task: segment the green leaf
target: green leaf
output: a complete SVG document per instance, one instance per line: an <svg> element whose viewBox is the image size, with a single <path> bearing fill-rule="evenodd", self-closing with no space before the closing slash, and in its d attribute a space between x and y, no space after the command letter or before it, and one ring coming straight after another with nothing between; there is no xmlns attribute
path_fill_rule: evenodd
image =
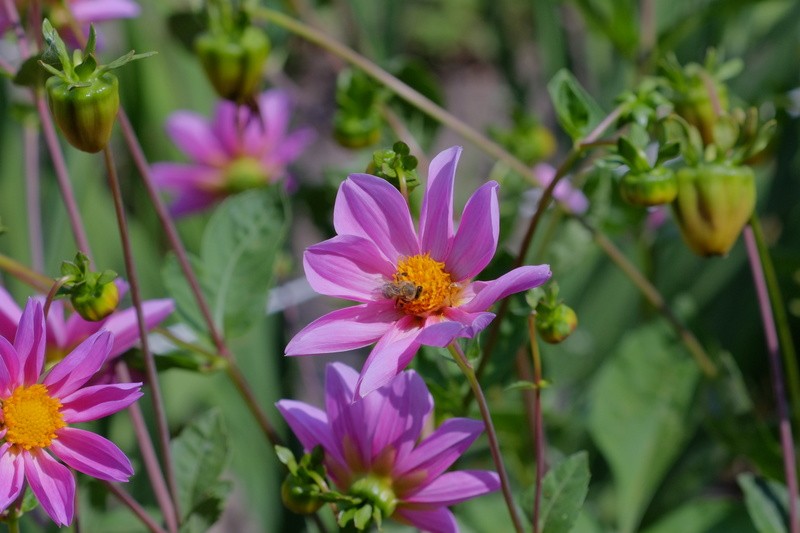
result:
<svg viewBox="0 0 800 533"><path fill-rule="evenodd" d="M175 473L178 486L178 498L182 512L187 523L181 531L205 531L197 528L192 524L209 526L215 522L221 512L224 500L229 488L227 483L220 482L219 478L227 464L229 443L220 413L216 410L210 410L197 418L172 440L171 447L175 464Z"/></svg>
<svg viewBox="0 0 800 533"><path fill-rule="evenodd" d="M170 254L165 262L162 272L162 280L170 295L175 302L177 312L181 319L196 332L203 335L207 334L207 328L189 284L183 274L176 256ZM205 282L204 267L197 257L189 255L189 261L205 295L212 294L213 287Z"/></svg>
<svg viewBox="0 0 800 533"><path fill-rule="evenodd" d="M167 20L167 24L170 34L182 44L188 51L193 52L195 39L202 33L207 30L207 25L204 17L192 11L182 11L170 14Z"/></svg>
<svg viewBox="0 0 800 533"><path fill-rule="evenodd" d="M629 533L635 530L654 492L692 432L692 426L689 414L699 375L698 367L684 352L670 343L664 328L648 326L632 332L605 365L590 391L589 431L610 466L615 483L618 524L622 533Z"/></svg>
<svg viewBox="0 0 800 533"><path fill-rule="evenodd" d="M542 488L542 504L539 524L541 533L569 533L572 529L587 495L590 476L587 452L581 451L566 458L547 473L544 478Z"/></svg>
<svg viewBox="0 0 800 533"><path fill-rule="evenodd" d="M226 337L243 335L258 320L264 316L267 292L271 284L274 263L288 229L289 217L287 204L281 188L273 188L253 190L227 199L214 213L204 233L201 245L205 285L215 323L223 328Z"/></svg>
<svg viewBox="0 0 800 533"><path fill-rule="evenodd" d="M366 504L356 510L353 521L356 528L360 530L364 530L369 523L372 517L372 505Z"/></svg>
<svg viewBox="0 0 800 533"><path fill-rule="evenodd" d="M644 151L633 144L628 138L621 136L618 140L617 146L619 154L624 158L632 171L637 172L645 172L651 169Z"/></svg>
<svg viewBox="0 0 800 533"><path fill-rule="evenodd" d="M13 77L12 82L17 85L28 87L42 87L50 75L39 62L45 59L43 55L36 55L30 57L23 62Z"/></svg>
<svg viewBox="0 0 800 533"><path fill-rule="evenodd" d="M787 532L786 521L788 514L788 505L789 497L785 486L778 482L755 477L752 473L744 473L737 476L737 481L745 496L745 503L754 526L759 533L783 533Z"/></svg>
<svg viewBox="0 0 800 533"><path fill-rule="evenodd" d="M685 504L661 518L656 524L646 529L643 533L672 533L676 532L687 533L706 533L710 531L716 531L715 527L727 517L735 506L729 501L717 499L691 501Z"/></svg>
<svg viewBox="0 0 800 533"><path fill-rule="evenodd" d="M603 112L594 100L579 83L569 71L561 69L548 84L548 90L560 124L573 140L577 141L587 133L602 120Z"/></svg>

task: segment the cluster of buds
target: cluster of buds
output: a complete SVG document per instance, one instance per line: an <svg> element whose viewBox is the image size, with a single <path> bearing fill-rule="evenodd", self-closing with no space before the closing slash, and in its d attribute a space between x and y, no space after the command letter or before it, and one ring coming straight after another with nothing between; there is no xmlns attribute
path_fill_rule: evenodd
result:
<svg viewBox="0 0 800 533"><path fill-rule="evenodd" d="M376 144L380 140L383 121L380 107L387 95L376 83L360 70L345 69L339 75L337 82L336 98L337 108L334 118L334 137L342 146L353 149L362 148Z"/></svg>
<svg viewBox="0 0 800 533"><path fill-rule="evenodd" d="M64 261L61 266L61 285L58 292L58 296L68 297L75 311L85 320L94 322L102 320L115 311L119 302L119 291L116 283L117 273L111 270L105 270L101 272L92 271L89 260L83 253L77 252L74 262Z"/></svg>
<svg viewBox="0 0 800 533"><path fill-rule="evenodd" d="M578 323L577 315L574 310L563 302L559 297L559 288L557 283L552 282L544 288L538 287L530 291L526 295L527 302L534 310L536 317L536 329L541 339L550 344L559 344L568 338L576 328Z"/></svg>
<svg viewBox="0 0 800 533"><path fill-rule="evenodd" d="M119 107L119 94L118 79L111 71L132 61L152 55L156 52L136 54L132 51L107 65L99 65L95 56L96 32L91 25L88 41L83 51L75 50L71 58L65 44L49 21L45 18L42 29L44 38L48 46L39 63L52 75L45 84L48 104L57 124L69 143L80 150L91 153L99 152L108 144Z"/></svg>
<svg viewBox="0 0 800 533"><path fill-rule="evenodd" d="M404 186L409 193L420 184L419 177L416 171L418 161L416 157L410 154L410 148L404 143L398 140L391 149L374 151L372 160L367 167L366 173L382 178L401 190ZM405 184L401 186L401 180Z"/></svg>

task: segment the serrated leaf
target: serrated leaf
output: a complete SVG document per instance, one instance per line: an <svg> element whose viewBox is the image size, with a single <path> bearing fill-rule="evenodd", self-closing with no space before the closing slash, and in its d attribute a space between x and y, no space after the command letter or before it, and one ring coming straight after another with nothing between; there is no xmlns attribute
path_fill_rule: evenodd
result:
<svg viewBox="0 0 800 533"><path fill-rule="evenodd" d="M221 414L216 410L210 410L197 418L172 440L171 447L175 465L175 473L178 486L178 497L183 515L187 519L195 514L207 519L213 517L213 510L221 505L224 494L219 478L228 462L228 436L223 424Z"/></svg>
<svg viewBox="0 0 800 533"><path fill-rule="evenodd" d="M207 329L206 324L189 284L184 276L177 258L173 255L169 255L162 269L162 280L170 295L175 302L177 312L181 319L198 334L207 335ZM214 289L205 282L204 268L201 262L197 257L189 255L189 261L195 274L199 281L204 294L209 295Z"/></svg>
<svg viewBox="0 0 800 533"><path fill-rule="evenodd" d="M614 355L605 364L590 391L589 431L608 462L614 478L618 524L620 531L628 533L635 531L654 492L692 432L689 414L699 375L698 367L684 351L671 342L664 329L654 326L647 326L628 335Z"/></svg>
<svg viewBox="0 0 800 533"><path fill-rule="evenodd" d="M745 496L745 503L749 514L755 528L760 533L783 533L787 532L786 519L789 513L787 508L789 500L788 493L784 485L774 481L769 481L762 478L756 478L752 473L744 473L737 476L737 481Z"/></svg>
<svg viewBox="0 0 800 533"><path fill-rule="evenodd" d="M581 138L602 120L602 110L590 95L579 83L569 71L561 69L548 84L548 89L558 120L562 127L570 136L575 141Z"/></svg>
<svg viewBox="0 0 800 533"><path fill-rule="evenodd" d="M218 481L217 483L208 488L207 495L194 509L192 514L181 524L180 533L206 533L212 525L216 523L224 510L225 503L233 485L227 481Z"/></svg>
<svg viewBox="0 0 800 533"><path fill-rule="evenodd" d="M590 476L587 452L581 451L566 458L547 473L544 478L542 486L542 504L538 530L544 533L569 533L572 529L582 507L587 494Z"/></svg>
<svg viewBox="0 0 800 533"><path fill-rule="evenodd" d="M204 233L201 248L204 268L203 273L208 297L215 323L223 328L226 337L238 336L249 330L253 323L264 315L267 292L271 285L273 266L288 228L288 208L282 192L277 186L269 189L252 190L230 198L221 204L210 220Z"/></svg>

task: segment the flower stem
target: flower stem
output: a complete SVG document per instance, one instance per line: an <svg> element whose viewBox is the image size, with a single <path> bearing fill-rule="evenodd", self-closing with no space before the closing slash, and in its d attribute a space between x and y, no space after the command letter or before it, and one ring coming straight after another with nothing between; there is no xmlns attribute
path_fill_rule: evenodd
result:
<svg viewBox="0 0 800 533"><path fill-rule="evenodd" d="M176 514L180 515L177 486L170 447L170 438L163 398L160 387L154 357L149 348L147 327L144 317L139 283L129 238L129 232L123 204L121 191L111 151L107 146L103 152L108 178L109 186L111 190L117 218L127 275L134 307L136 311L140 342L145 364L145 374L151 391L158 435L166 477Z"/></svg>
<svg viewBox="0 0 800 533"><path fill-rule="evenodd" d="M543 385L541 365L541 359L538 346L536 339L535 316L535 312L529 315L528 321L529 336L531 345L531 351L534 367L535 402L534 407L535 426L536 430L535 437L536 472L533 517L533 533L539 533L539 518L542 489L542 480L546 469L545 456L545 443L543 421L541 407L541 389Z"/></svg>
<svg viewBox="0 0 800 533"><path fill-rule="evenodd" d="M41 213L40 186L39 145L38 128L27 121L23 127L23 136L25 167L26 202L31 261L34 270L42 272L44 268L44 250Z"/></svg>
<svg viewBox="0 0 800 533"><path fill-rule="evenodd" d="M779 419L780 438L784 462L784 467L789 498L788 504L789 508L790 529L791 533L800 533L800 525L797 506L798 486L795 451L785 392L777 332L770 302L770 298L762 266L762 260L752 226L748 225L744 231L744 237L762 319L767 348L770 371Z"/></svg>
<svg viewBox="0 0 800 533"><path fill-rule="evenodd" d="M131 510L131 511L148 529L152 533L166 533L136 500L131 496L122 488L107 481L102 482L110 492L122 503Z"/></svg>
<svg viewBox="0 0 800 533"><path fill-rule="evenodd" d="M141 408L137 401L127 408L139 447L139 451L142 457L153 492L170 533L177 533L178 527L176 512L160 466ZM129 384L132 380L127 365L120 361L116 366L116 375L119 382Z"/></svg>
<svg viewBox="0 0 800 533"><path fill-rule="evenodd" d="M180 266L205 322L212 340L220 355L229 362L227 373L253 415L262 431L273 446L282 443L281 439L258 402L245 376L241 371L236 362L213 318L209 305L189 260L188 255L165 205L153 183L149 165L130 122L122 108L118 116L120 126L127 145L144 184L148 195L156 211L157 216Z"/></svg>
<svg viewBox="0 0 800 533"><path fill-rule="evenodd" d="M501 455L499 444L487 402L472 366L467 359L457 341L449 344L448 349L452 355L454 360L466 377L476 399L485 427L493 460L500 478L502 491L512 522L517 533L524 533L524 528L513 498L509 480Z"/></svg>
<svg viewBox="0 0 800 533"><path fill-rule="evenodd" d="M766 284L778 334L784 366L787 373L791 410L794 415L794 422L796 427L800 427L800 372L798 368L797 357L788 320L776 274L764 237L758 217L754 216L749 220L763 269Z"/></svg>
<svg viewBox="0 0 800 533"><path fill-rule="evenodd" d="M65 276L55 280L47 294L43 308L43 313L45 318L47 318L52 303L56 295L61 287L72 278Z"/></svg>
<svg viewBox="0 0 800 533"><path fill-rule="evenodd" d="M7 272L19 280L35 289L36 291L44 293L50 289L53 283L53 279L43 275L35 271L5 255L0 254L0 270Z"/></svg>
<svg viewBox="0 0 800 533"><path fill-rule="evenodd" d="M19 520L18 518L11 518L6 521L9 533L20 533Z"/></svg>

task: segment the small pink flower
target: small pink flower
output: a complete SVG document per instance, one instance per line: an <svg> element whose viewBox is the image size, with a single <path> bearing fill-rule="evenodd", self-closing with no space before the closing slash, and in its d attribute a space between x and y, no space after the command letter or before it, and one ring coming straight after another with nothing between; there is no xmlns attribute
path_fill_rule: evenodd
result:
<svg viewBox="0 0 800 533"><path fill-rule="evenodd" d="M113 334L112 346L108 356L109 360L117 358L130 349L139 341L139 332L135 308L119 309L101 321L95 322L86 321L76 313L66 314L66 307L63 300L54 300L46 318L46 364L52 364L59 361L83 341L100 330L106 330ZM22 311L7 291L0 286L0 336L10 339L14 338L17 332L17 325L20 321ZM143 301L143 311L147 330L153 329L170 315L174 309L174 301L169 299ZM118 282L121 298L127 289L127 285L122 282Z"/></svg>
<svg viewBox="0 0 800 533"><path fill-rule="evenodd" d="M553 197L571 213L579 215L583 214L588 210L589 204L588 200L581 190L575 188L566 178L560 180L556 185L553 191ZM533 169L534 174L537 176L542 190L550 185L556 174L556 170L553 166L546 163L539 163Z"/></svg>
<svg viewBox="0 0 800 533"><path fill-rule="evenodd" d="M20 318L13 345L0 336L0 471L0 510L5 509L16 500L23 491L26 481L48 515L60 526L72 523L74 509L75 479L67 466L91 476L108 481L125 482L133 473L131 463L122 451L110 441L89 431L71 427L72 424L96 420L124 409L141 397L141 383L84 386L105 363L113 342L113 335L105 331L94 333L41 378L45 359L46 331L41 303L30 298Z"/></svg>
<svg viewBox="0 0 800 533"><path fill-rule="evenodd" d="M418 233L414 227L407 204L399 192L385 180L367 174L352 174L340 187L334 208L334 225L338 236L306 249L303 266L310 284L318 293L355 301L361 304L332 312L318 319L299 332L286 347L286 355L303 355L353 350L377 342L362 370L355 392L356 399L385 384L406 367L421 345L446 346L458 337L473 337L490 323L495 315L487 311L495 302L509 295L541 285L552 275L547 265L520 267L493 281L472 281L493 258L499 238L499 211L496 182L490 181L479 188L466 203L457 231L453 223L453 191L456 166L462 148L453 147L437 155L431 163L425 197L423 201Z"/></svg>
<svg viewBox="0 0 800 533"><path fill-rule="evenodd" d="M153 165L153 175L157 185L176 194L176 198L171 208L174 215L184 215L205 209L226 196L246 189L265 186L288 178L286 166L297 158L314 137L313 130L303 129L287 132L291 114L291 104L287 94L279 90L269 90L258 97L258 114L249 108L226 101L219 102L212 122L193 112L179 111L171 115L166 126L169 135L177 146L193 161L189 164L161 163Z"/></svg>
<svg viewBox="0 0 800 533"><path fill-rule="evenodd" d="M325 411L298 401L282 400L275 404L307 452L319 444L324 450L327 473L341 492L354 492L354 487L378 488L382 498L377 504L393 519L433 533L453 533L459 531L454 516L446 507L498 490L500 484L497 474L489 471L463 471L445 472L467 449L483 430L482 422L463 418L453 418L446 421L428 437L420 441L421 434L433 411L433 401L422 378L413 371L405 371L357 403L351 402L359 375L352 369L340 363L328 364L326 375Z"/></svg>

